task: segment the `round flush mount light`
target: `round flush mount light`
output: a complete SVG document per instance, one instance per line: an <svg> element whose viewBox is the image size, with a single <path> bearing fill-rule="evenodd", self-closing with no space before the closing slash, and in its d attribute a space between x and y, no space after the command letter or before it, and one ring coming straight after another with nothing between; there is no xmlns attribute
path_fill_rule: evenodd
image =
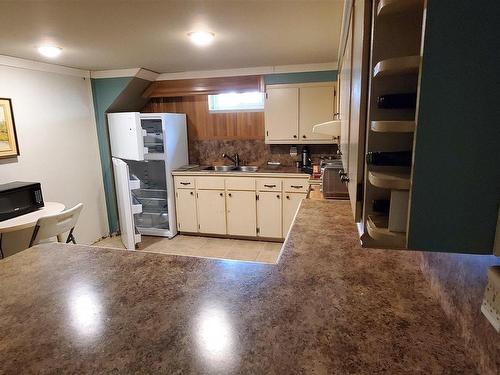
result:
<svg viewBox="0 0 500 375"><path fill-rule="evenodd" d="M39 47L38 48L38 52L42 55L49 58L54 58L61 54L62 48L56 46L50 45L43 45Z"/></svg>
<svg viewBox="0 0 500 375"><path fill-rule="evenodd" d="M188 35L193 43L198 46L206 46L210 44L213 40L215 36L215 34L211 32L201 31L195 31L197 32L192 32L188 33Z"/></svg>

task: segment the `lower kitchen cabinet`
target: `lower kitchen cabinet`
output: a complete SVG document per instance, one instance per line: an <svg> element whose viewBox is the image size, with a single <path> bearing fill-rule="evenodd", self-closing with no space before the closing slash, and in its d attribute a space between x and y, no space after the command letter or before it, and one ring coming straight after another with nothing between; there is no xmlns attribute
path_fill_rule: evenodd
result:
<svg viewBox="0 0 500 375"><path fill-rule="evenodd" d="M256 196L255 191L228 191L226 196L227 220L227 234L238 236L248 236L255 237L257 233L256 232L257 223L256 222Z"/></svg>
<svg viewBox="0 0 500 375"><path fill-rule="evenodd" d="M195 190L193 189L177 189L176 194L176 203L177 225L179 231L190 232L197 232L198 230L197 214Z"/></svg>
<svg viewBox="0 0 500 375"><path fill-rule="evenodd" d="M282 192L259 191L258 195L257 206L257 225L259 229L258 234L259 237L277 238L283 238L282 225Z"/></svg>
<svg viewBox="0 0 500 375"><path fill-rule="evenodd" d="M286 236L291 225L295 215L302 200L307 197L307 193L285 193L283 201L283 235Z"/></svg>
<svg viewBox="0 0 500 375"><path fill-rule="evenodd" d="M202 233L217 234L226 234L226 213L225 194L224 190L198 190L197 193L198 231Z"/></svg>

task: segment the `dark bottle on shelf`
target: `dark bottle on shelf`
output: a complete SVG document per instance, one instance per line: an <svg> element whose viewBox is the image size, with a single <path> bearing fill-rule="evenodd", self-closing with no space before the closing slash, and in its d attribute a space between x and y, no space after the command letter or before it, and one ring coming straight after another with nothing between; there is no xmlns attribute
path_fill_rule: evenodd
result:
<svg viewBox="0 0 500 375"><path fill-rule="evenodd" d="M372 208L373 212L385 214L389 213L390 203L390 201L389 200L381 199L377 199L372 201Z"/></svg>
<svg viewBox="0 0 500 375"><path fill-rule="evenodd" d="M401 93L397 94L390 94L382 95L377 98L377 104L378 108L383 109L412 109L416 108L416 93Z"/></svg>
<svg viewBox="0 0 500 375"><path fill-rule="evenodd" d="M366 160L367 164L371 165L388 166L411 166L412 156L412 151L399 151L397 152L368 152L366 156Z"/></svg>

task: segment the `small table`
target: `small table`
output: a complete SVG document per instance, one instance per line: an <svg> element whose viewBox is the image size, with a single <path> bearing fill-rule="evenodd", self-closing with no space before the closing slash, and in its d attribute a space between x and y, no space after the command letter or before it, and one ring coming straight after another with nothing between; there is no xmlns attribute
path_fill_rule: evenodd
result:
<svg viewBox="0 0 500 375"><path fill-rule="evenodd" d="M28 228L35 226L39 218L61 212L65 209L65 205L61 203L55 202L45 202L45 205L41 209L3 221L0 221L0 260L4 257L2 249L2 235L5 233L12 232Z"/></svg>

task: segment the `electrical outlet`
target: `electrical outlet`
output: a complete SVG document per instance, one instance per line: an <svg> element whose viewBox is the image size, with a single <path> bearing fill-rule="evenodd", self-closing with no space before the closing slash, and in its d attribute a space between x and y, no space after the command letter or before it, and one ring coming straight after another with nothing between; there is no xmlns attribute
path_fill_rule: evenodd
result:
<svg viewBox="0 0 500 375"><path fill-rule="evenodd" d="M486 287L482 305L481 308L482 312L490 322L496 330L498 332L500 332L500 266L489 267L488 274L488 283Z"/></svg>

